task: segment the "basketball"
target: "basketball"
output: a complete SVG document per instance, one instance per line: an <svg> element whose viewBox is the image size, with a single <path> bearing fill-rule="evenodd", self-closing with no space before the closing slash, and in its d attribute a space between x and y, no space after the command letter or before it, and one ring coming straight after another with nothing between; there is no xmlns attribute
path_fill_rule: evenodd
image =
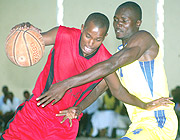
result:
<svg viewBox="0 0 180 140"><path fill-rule="evenodd" d="M30 29L25 28L21 29L22 28L18 28L10 33L7 38L6 41L5 48L6 54L10 61L17 65L18 66L24 67L28 67L33 65L39 62L43 56L45 48L45 45L41 34L39 33L34 29L28 28Z"/></svg>

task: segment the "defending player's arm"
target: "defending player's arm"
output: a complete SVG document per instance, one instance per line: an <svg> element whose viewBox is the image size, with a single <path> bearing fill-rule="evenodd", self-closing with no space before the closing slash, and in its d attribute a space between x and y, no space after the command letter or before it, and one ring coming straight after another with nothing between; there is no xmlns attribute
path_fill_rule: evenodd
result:
<svg viewBox="0 0 180 140"><path fill-rule="evenodd" d="M157 107L162 106L168 106L168 104L172 104L173 102L169 100L173 98L167 97L163 97L156 100L154 100L150 102L146 103L141 100L135 96L129 93L129 92L121 83L116 73L113 73L104 78L113 96L117 98L119 100L127 104L139 107L140 108L148 110L151 110ZM103 91L102 89L104 85L103 84L105 83L102 83L100 88L100 85L96 86L98 87L96 91L92 92L86 99L86 100L88 104L88 100L92 100L89 98L93 98L93 97L95 94L96 98L103 93L97 93ZM77 106L82 106L80 107L84 110L87 107L85 102L83 101Z"/></svg>
<svg viewBox="0 0 180 140"><path fill-rule="evenodd" d="M165 97L163 97L153 101L146 103L140 100L140 99L133 95L129 93L127 89L125 88L124 87L119 80L119 79L116 74L117 73L113 73L104 78L107 84L111 91L112 95L118 99L119 100L124 102L125 103L142 108L142 109L151 110L160 106L168 106L168 104L172 104L173 102L169 100L173 98ZM74 118L77 118L84 109L85 109L97 99L107 88L107 87L103 80L82 102L75 107L72 107L66 110L60 111L60 113L56 115L59 116L65 116L62 122L60 123L63 123L67 118L71 120ZM72 123L71 124L72 126Z"/></svg>
<svg viewBox="0 0 180 140"><path fill-rule="evenodd" d="M86 98L75 107L71 107L65 110L59 111L59 114L56 114L56 116L64 116L63 120L60 122L62 123L67 119L69 119L70 127L72 126L72 119L77 118L81 113L81 112L89 106L101 95L108 89L108 87L105 81L103 79L91 92Z"/></svg>
<svg viewBox="0 0 180 140"><path fill-rule="evenodd" d="M81 112L89 106L101 95L108 89L108 87L105 81L103 79L92 91L83 101L84 102L82 102L78 105L77 106Z"/></svg>
<svg viewBox="0 0 180 140"><path fill-rule="evenodd" d="M167 97L163 97L146 103L141 100L135 96L129 93L129 92L121 83L116 73L114 73L104 78L108 86L111 91L113 96L117 98L119 100L127 104L139 107L140 108L148 110L151 110L160 106L168 106L168 104L172 104L173 102L169 100L173 98Z"/></svg>
<svg viewBox="0 0 180 140"><path fill-rule="evenodd" d="M93 66L89 69L80 74L70 78L64 81L68 87L67 86L68 89L74 87L79 86L86 83L96 80L100 78L105 77L110 74L114 72L119 68L131 63L137 60L152 46L152 41L154 44L154 40L150 34L146 32L142 31L137 33L128 41L128 44L120 51L114 54L112 57L105 61L99 63ZM146 42L143 40L147 40L147 42Z"/></svg>
<svg viewBox="0 0 180 140"><path fill-rule="evenodd" d="M73 87L76 87L92 81L96 80L100 78L105 77L110 74L117 70L120 67L122 67L134 61L139 59L152 45L152 41L154 44L154 40L153 37L148 33L143 31L135 34L128 42L127 46L125 47L120 51L115 54L109 59L105 61L99 63L93 66L87 70L80 74L69 78L65 80L55 84L44 94L37 98L38 102L39 100L41 101L37 104L45 106L54 100L53 104L57 103L63 96L65 92L69 89ZM144 39L148 41L145 43Z"/></svg>

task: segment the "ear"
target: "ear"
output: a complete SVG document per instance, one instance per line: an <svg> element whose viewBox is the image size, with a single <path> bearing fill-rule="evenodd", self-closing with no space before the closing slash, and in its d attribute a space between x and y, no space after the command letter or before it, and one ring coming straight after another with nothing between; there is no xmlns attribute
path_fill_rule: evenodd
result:
<svg viewBox="0 0 180 140"><path fill-rule="evenodd" d="M141 25L142 21L141 20L137 20L136 25L138 29Z"/></svg>
<svg viewBox="0 0 180 140"><path fill-rule="evenodd" d="M83 32L84 26L82 23L81 28L81 32Z"/></svg>

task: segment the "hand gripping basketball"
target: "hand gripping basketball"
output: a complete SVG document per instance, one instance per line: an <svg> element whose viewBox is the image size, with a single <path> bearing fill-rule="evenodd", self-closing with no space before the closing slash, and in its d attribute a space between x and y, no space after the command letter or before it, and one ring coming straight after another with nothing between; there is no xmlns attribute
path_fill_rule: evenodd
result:
<svg viewBox="0 0 180 140"><path fill-rule="evenodd" d="M11 31L6 40L5 50L6 52L7 57L15 64L19 66L26 67L31 66L39 62L40 60L43 56L45 48L45 45L42 36L38 31L33 28L26 27L22 28L19 27Z"/></svg>

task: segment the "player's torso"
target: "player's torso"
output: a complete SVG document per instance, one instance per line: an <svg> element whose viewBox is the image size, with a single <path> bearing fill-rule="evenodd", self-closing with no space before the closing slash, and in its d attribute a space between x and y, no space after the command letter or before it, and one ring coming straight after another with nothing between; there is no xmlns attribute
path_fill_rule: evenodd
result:
<svg viewBox="0 0 180 140"><path fill-rule="evenodd" d="M167 84L167 80L164 68L162 56L160 51L156 58L150 61L135 61L132 63L119 69L118 69L117 73L124 86L128 89L129 92L139 97L141 100L146 101L150 101L161 97L164 96L168 97L169 95L168 87Z"/></svg>
<svg viewBox="0 0 180 140"><path fill-rule="evenodd" d="M158 98L163 97L169 97L169 93L168 89L166 76L164 68L162 56L160 52L155 59L154 59L150 61L143 61L145 62L140 61L136 61L124 67L120 68L117 72L120 79L122 83L129 92L134 95L141 99L141 100L145 102L149 102ZM132 115L144 112L145 110L132 106L126 105L130 117L134 116ZM155 110L160 110L169 109L165 107L160 107ZM146 113L147 115L154 116L153 110L150 114ZM168 107L171 108L172 110L172 107Z"/></svg>
<svg viewBox="0 0 180 140"><path fill-rule="evenodd" d="M51 85L68 78L78 74L84 71L93 65L97 63L107 59L110 57L110 54L102 45L99 49L96 54L89 58L88 59L80 55L80 49L79 42L81 34L80 30L76 29L72 29L72 31L68 28L60 28L59 35L57 32L57 36L55 44L51 51L51 54L49 55L47 63L43 71L38 79L40 81L36 83L36 84L41 87L41 89L38 94L48 90ZM57 104L59 110L59 106L63 109L64 109L71 106L76 105L87 95L100 80L100 79L93 82L89 83L85 85L70 89L66 93L62 100ZM58 106L58 104L62 104L60 105ZM35 89L37 89L36 86Z"/></svg>

